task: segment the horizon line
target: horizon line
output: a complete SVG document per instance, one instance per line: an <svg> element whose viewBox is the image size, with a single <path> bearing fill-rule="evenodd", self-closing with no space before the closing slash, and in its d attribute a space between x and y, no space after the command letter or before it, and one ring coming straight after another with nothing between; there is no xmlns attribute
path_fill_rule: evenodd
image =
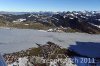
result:
<svg viewBox="0 0 100 66"><path fill-rule="evenodd" d="M58 11L41 11L43 10L37 11L12 11L0 10L0 12L66 12L70 11L68 12L78 11L76 12L81 11L90 11L88 12L93 11L100 11L100 10L70 10Z"/></svg>
<svg viewBox="0 0 100 66"><path fill-rule="evenodd" d="M61 11L4 11L0 10L0 12L66 12L70 11L68 12L78 11L76 12L81 11L90 11L88 12L95 11L100 11L100 10L73 10Z"/></svg>

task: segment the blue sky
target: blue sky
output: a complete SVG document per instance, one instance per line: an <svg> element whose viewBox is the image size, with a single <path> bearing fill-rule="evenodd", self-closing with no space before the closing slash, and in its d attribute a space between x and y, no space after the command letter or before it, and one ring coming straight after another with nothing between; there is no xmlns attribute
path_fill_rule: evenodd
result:
<svg viewBox="0 0 100 66"><path fill-rule="evenodd" d="M90 11L93 10L98 10L96 11L100 10L100 0L0 0L0 11L13 11L24 12L22 11L26 12L29 11L27 12L38 11L74 11L72 10L77 11L90 10Z"/></svg>

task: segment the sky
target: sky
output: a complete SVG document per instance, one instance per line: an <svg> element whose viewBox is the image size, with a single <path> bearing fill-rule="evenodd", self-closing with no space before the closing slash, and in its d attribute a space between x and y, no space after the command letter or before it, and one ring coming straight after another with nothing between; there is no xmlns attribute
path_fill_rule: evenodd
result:
<svg viewBox="0 0 100 66"><path fill-rule="evenodd" d="M55 11L53 12L60 11L74 11L72 10L77 11L81 11L85 10L94 11L99 11L100 9L100 0L0 0L0 11L5 11L20 12L26 12L41 11Z"/></svg>

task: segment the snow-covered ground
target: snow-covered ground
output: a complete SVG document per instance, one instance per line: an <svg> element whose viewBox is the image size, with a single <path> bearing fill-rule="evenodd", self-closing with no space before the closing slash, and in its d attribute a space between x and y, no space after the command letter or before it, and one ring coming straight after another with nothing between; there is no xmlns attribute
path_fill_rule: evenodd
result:
<svg viewBox="0 0 100 66"><path fill-rule="evenodd" d="M58 63L60 61L60 62L63 62L61 63L61 66L77 66L76 64L73 64L74 62L71 60L71 58L59 59L59 58L58 59L55 59L53 60L53 59L48 60L51 62L46 62L47 60L40 57L37 57L35 59L36 62L44 64L43 63L46 63L47 64L47 63L51 63L48 66L58 66ZM27 57L20 58L17 61L11 64L8 64L8 66L36 66L32 64L32 61L34 63L34 58L33 57L30 59L31 61L29 61L29 59ZM43 61L45 61L43 62ZM32 59L32 60L31 59Z"/></svg>
<svg viewBox="0 0 100 66"><path fill-rule="evenodd" d="M75 45L77 41L82 42L100 42L100 35L96 35L83 33L65 33L49 32L41 31L29 29L0 29L0 52L3 53L9 53L18 51L26 49L33 47L36 47L36 44L35 43L45 44L46 42L51 41L58 44L63 47L66 48L70 45Z"/></svg>

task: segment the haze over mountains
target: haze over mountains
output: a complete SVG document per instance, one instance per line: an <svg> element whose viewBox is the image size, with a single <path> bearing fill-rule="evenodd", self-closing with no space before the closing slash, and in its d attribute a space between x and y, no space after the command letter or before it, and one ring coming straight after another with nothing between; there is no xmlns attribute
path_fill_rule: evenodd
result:
<svg viewBox="0 0 100 66"><path fill-rule="evenodd" d="M57 27L71 28L72 29L79 32L83 32L96 34L100 33L100 12L98 11L75 11L69 12L71 11L63 12L41 12L43 11L37 12L7 12L1 11L0 14L0 22L7 23L7 22L14 23L26 23L30 22L33 23L40 23L44 25L51 26L51 25Z"/></svg>

